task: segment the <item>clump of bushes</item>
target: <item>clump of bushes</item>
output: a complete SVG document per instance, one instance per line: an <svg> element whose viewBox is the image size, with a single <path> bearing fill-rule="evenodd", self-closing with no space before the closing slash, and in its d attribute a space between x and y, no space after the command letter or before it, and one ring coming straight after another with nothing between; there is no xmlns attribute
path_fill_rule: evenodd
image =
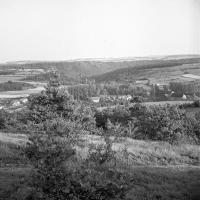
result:
<svg viewBox="0 0 200 200"><path fill-rule="evenodd" d="M42 134L32 134L29 141L31 141L24 151L26 155L33 167L33 172L31 175L31 180L29 184L33 191L28 198L35 199L44 199L61 200L67 199L72 200L77 199L99 200L116 199L121 200L126 198L126 192L128 189L129 178L128 174L120 172L116 167L112 166L112 168L109 167L108 163L113 156L114 155L111 149L111 143L107 142L104 146L98 147L91 147L87 159L79 159L76 155L76 151L73 145L77 141L64 138L56 128L53 133L47 131Z"/></svg>
<svg viewBox="0 0 200 200"><path fill-rule="evenodd" d="M132 138L137 139L154 140L167 141L171 143L184 142L193 142L198 143L199 139L199 130L198 123L200 120L197 113L196 116L192 121L186 117L185 110L177 106L166 105L164 106L146 106L138 103L132 106L119 106L112 109L106 109L100 112L101 111L95 113L97 127L101 127L106 131L106 123L108 119L116 126L120 125L121 132L120 136L128 136Z"/></svg>
<svg viewBox="0 0 200 200"><path fill-rule="evenodd" d="M183 122L185 118L185 116L184 111L180 109L175 106L165 105L167 106L152 106L148 107L137 104L137 105L132 107L131 110L131 116L135 118L135 124L138 128L138 132L140 132L136 135L141 139L163 140L166 141L177 141L179 135L183 135L184 133Z"/></svg>

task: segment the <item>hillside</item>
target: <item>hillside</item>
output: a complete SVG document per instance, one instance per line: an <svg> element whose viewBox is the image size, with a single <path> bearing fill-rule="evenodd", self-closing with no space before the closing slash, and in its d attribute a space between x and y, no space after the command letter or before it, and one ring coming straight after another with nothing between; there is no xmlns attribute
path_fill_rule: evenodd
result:
<svg viewBox="0 0 200 200"><path fill-rule="evenodd" d="M171 58L163 59L150 60L130 61L124 61L123 64L126 67L119 69L117 69L111 72L107 72L103 74L94 76L92 77L98 82L108 82L110 81L131 82L135 80L142 79L150 79L152 83L153 82L157 82L161 83L179 79L183 74L191 73L193 74L200 75L200 56L198 57L191 58L169 59ZM182 76L181 79L183 79Z"/></svg>
<svg viewBox="0 0 200 200"><path fill-rule="evenodd" d="M67 77L74 78L88 76L86 77L94 76L97 81L102 81L110 79L118 79L119 74L134 73L139 70L139 71L157 68L180 66L180 65L185 64L200 63L200 56L196 55L177 55L175 56L167 56L149 57L121 58L99 59L84 59L80 60L60 61L29 61L11 62L5 63L0 65L0 70L6 71L16 69L43 69L46 71L52 68L56 69L62 74Z"/></svg>
<svg viewBox="0 0 200 200"><path fill-rule="evenodd" d="M98 61L63 61L61 62L37 62L29 63L31 62L25 63L26 62L20 63L9 63L0 65L0 69L3 71L11 69L43 69L47 71L48 70L52 68L57 69L60 73L65 75L71 78L75 78L79 77L96 75L111 71L122 67L126 67L121 63L106 62Z"/></svg>

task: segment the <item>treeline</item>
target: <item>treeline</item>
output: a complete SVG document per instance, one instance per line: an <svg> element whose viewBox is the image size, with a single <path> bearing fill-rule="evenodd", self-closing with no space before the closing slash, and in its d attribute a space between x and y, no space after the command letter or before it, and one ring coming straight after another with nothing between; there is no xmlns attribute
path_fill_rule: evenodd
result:
<svg viewBox="0 0 200 200"><path fill-rule="evenodd" d="M13 75L18 71L14 70L0 70L0 74L1 76L4 75Z"/></svg>
<svg viewBox="0 0 200 200"><path fill-rule="evenodd" d="M69 93L77 100L86 100L91 97L97 97L104 96L106 100L106 96L109 96L110 100L112 99L112 96L120 96L127 95L136 96L147 97L150 93L150 88L146 88L139 86L141 87L131 84L127 84L129 85L123 84L119 84L114 82L110 83L103 83L99 84L97 83L93 80L89 80L85 83L67 87Z"/></svg>
<svg viewBox="0 0 200 200"><path fill-rule="evenodd" d="M163 106L148 106L138 104L140 103L130 106L119 106L111 109L111 108L104 109L103 111L99 111L95 113L96 123L97 126L106 129L107 127L106 125L108 120L122 130L120 132L121 136L127 136L136 139L143 139L154 140L167 141L171 143L176 143L183 142L200 144L200 112L196 112L195 117L188 118L183 107L167 105Z"/></svg>
<svg viewBox="0 0 200 200"><path fill-rule="evenodd" d="M14 91L28 89L34 88L34 86L28 83L21 82L17 82L10 81L6 82L0 83L0 91Z"/></svg>
<svg viewBox="0 0 200 200"><path fill-rule="evenodd" d="M169 84L170 89L176 93L178 95L188 94L189 95L194 95L192 94L200 95L200 81L192 81L190 82L170 82L170 86Z"/></svg>

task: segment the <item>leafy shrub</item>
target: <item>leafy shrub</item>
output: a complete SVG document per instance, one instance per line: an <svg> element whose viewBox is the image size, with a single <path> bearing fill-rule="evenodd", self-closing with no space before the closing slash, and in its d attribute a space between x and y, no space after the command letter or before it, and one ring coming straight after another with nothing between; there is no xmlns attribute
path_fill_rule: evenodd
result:
<svg viewBox="0 0 200 200"><path fill-rule="evenodd" d="M141 139L148 139L157 140L172 141L170 142L177 140L178 135L180 134L184 134L183 119L184 121L185 117L184 111L175 106L165 105L167 106L152 106L148 107L138 104L134 105L131 109L130 107L131 112L131 116L135 119L136 119L136 125L138 128L137 133L138 131L137 137Z"/></svg>
<svg viewBox="0 0 200 200"><path fill-rule="evenodd" d="M114 108L108 108L102 111L97 111L94 116L95 116L96 122L97 127L102 127L100 128L106 129L106 124L108 119L109 120L114 124L119 123L123 125L127 125L128 121L130 118L130 114L129 107L127 106L118 106Z"/></svg>

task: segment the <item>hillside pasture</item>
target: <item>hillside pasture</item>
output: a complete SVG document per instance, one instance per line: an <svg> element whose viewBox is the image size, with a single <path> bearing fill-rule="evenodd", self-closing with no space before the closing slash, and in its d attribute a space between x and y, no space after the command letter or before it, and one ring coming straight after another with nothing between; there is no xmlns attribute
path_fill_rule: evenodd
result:
<svg viewBox="0 0 200 200"><path fill-rule="evenodd" d="M156 84L157 83L163 84L167 84L172 81L178 81L182 82L193 81L195 80L191 77L183 77L184 74L188 73L198 75L200 75L200 65L199 63L196 63L192 64L188 64L169 66L165 66L164 64L157 67L154 67L150 65L138 67L131 66L127 68L117 70L103 74L98 76L94 76L95 80L98 82L106 82L113 81L122 82L122 83L126 81L131 82L135 80L143 79L146 78L150 80L150 83Z"/></svg>

